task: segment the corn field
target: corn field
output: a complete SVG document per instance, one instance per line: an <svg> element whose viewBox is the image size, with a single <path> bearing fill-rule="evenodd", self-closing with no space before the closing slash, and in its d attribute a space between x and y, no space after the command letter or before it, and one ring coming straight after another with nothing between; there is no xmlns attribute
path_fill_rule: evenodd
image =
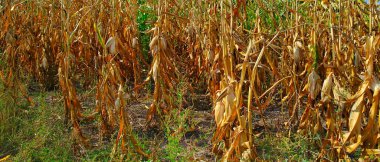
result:
<svg viewBox="0 0 380 162"><path fill-rule="evenodd" d="M131 102L146 95L152 102L147 108L145 128L163 130L166 123L165 117L174 111L185 111L185 104L176 101L179 84L185 86L185 93L206 95L212 100L209 106L215 129L210 140L213 155L217 161L260 161L259 150L260 146L255 142L257 137L254 126L257 116L264 116L268 109L276 105L282 107L286 113L286 122L278 123L286 128L286 134L299 134L306 137L318 135L321 139L317 144L318 152L315 160L349 160L353 154L359 154L358 158L380 157L380 113L379 109L380 89L380 18L379 1L305 0L253 0L211 0L201 1L165 0L77 0L69 1L37 0L33 1L1 0L0 5L0 71L1 95L11 96L13 101L25 100L31 105L39 104L30 97L30 83L37 83L47 90L59 91L64 108L64 123L71 128L73 143L90 150L93 136L84 132L83 122L96 122L100 141L117 134L110 156L122 155L120 161L130 152L144 160L157 160L156 155L140 146L141 139L135 134L129 112ZM93 96L92 107L83 109L86 96ZM1 113L0 122L6 119L9 113Z"/></svg>

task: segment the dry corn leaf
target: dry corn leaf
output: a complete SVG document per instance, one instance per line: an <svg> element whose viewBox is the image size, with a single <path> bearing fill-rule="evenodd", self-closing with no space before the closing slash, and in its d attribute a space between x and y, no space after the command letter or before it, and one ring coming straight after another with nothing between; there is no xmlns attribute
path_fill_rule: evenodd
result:
<svg viewBox="0 0 380 162"><path fill-rule="evenodd" d="M321 100L322 102L326 102L330 101L331 96L331 92L333 85L333 76L332 78L333 73L330 73L324 81L322 86L321 95Z"/></svg>
<svg viewBox="0 0 380 162"><path fill-rule="evenodd" d="M361 95L355 102L351 109L349 119L349 124L348 122L349 128L349 132L344 135L343 143L346 143L347 140L353 136L358 135L361 133L360 128L361 130L362 114L363 116L362 110L363 112L364 102L364 95ZM352 147L357 145L355 145L354 144L351 148L355 148L357 147Z"/></svg>
<svg viewBox="0 0 380 162"><path fill-rule="evenodd" d="M152 68L152 72L154 73L152 73L154 81L157 82L158 80L157 81L158 77L157 79L158 75L159 68L158 70L159 66L159 58L155 58L157 59L154 59L153 67Z"/></svg>
<svg viewBox="0 0 380 162"><path fill-rule="evenodd" d="M157 36L153 37L153 38L150 43L149 45L150 49L154 49L154 48L157 44L159 37L160 36Z"/></svg>
<svg viewBox="0 0 380 162"><path fill-rule="evenodd" d="M217 127L220 127L221 126L225 111L225 104L224 106L223 102L219 101L220 102L217 102L214 108L214 115L215 121L217 125Z"/></svg>

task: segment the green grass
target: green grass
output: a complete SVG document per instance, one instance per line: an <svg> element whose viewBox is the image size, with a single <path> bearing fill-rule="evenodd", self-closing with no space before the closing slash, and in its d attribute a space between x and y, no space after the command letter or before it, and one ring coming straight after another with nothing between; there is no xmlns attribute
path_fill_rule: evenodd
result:
<svg viewBox="0 0 380 162"><path fill-rule="evenodd" d="M165 160L174 161L185 161L185 156L184 155L186 152L184 146L181 145L181 140L185 133L187 128L184 124L186 118L185 118L187 113L185 112L179 112L175 111L171 114L174 114L171 119L165 119L169 122L165 122L165 136L167 139L167 144L164 149L162 153L164 157ZM178 132L180 133L174 133L180 129L181 128L183 128L184 129ZM180 115L178 116L174 115L176 114Z"/></svg>
<svg viewBox="0 0 380 162"><path fill-rule="evenodd" d="M313 161L317 158L319 151L313 144L312 140L301 135L293 134L289 137L285 136L282 134L278 137L274 134L263 134L262 136L255 139L256 149L259 157L264 160L269 160L292 161ZM317 140L316 137L313 141Z"/></svg>
<svg viewBox="0 0 380 162"><path fill-rule="evenodd" d="M0 157L13 153L17 151L17 143L14 142L14 137L17 133L20 128L20 123L21 125L22 120L20 120L20 114L26 110L28 106L26 101L21 99L15 99L19 95L17 91L12 88L6 88L0 80Z"/></svg>
<svg viewBox="0 0 380 162"><path fill-rule="evenodd" d="M106 143L98 148L86 150L81 156L75 156L73 149L73 140L71 136L72 130L64 125L64 110L62 101L60 99L62 94L51 92L40 92L31 95L36 105L32 107L25 101L21 100L16 103L7 95L0 96L0 110L1 114L0 137L0 157L12 153L11 158L12 161L111 161L110 157L115 140L112 138L110 143ZM185 133L189 130L190 124L198 122L192 120L188 124L192 109L176 109L164 118L164 138L160 139L154 139L154 144L156 148L152 148L151 139L147 137L139 137L139 144L143 150L151 153L154 149L158 161L187 161L195 153L189 150L181 143ZM283 134L277 137L274 134L266 133L261 136L254 139L260 159L267 160L300 161L314 161L318 154L318 150L311 141L318 141L317 137L311 139L300 135L294 134L288 137ZM131 150L127 155L115 154L114 160L123 159L129 161L134 161L149 160L151 159L143 159ZM184 93L181 89L184 84L179 84L177 95L175 99L176 104L180 104ZM198 140L206 139L209 135L203 134ZM5 114L9 117L4 118ZM177 132L180 128L182 131Z"/></svg>
<svg viewBox="0 0 380 162"><path fill-rule="evenodd" d="M11 161L61 161L109 161L112 148L112 144L108 144L96 149L85 150L85 153L79 157L74 155L73 146L73 141L71 134L72 130L64 124L64 108L63 103L60 99L61 95L53 92L40 92L32 95L32 97L36 104L33 108L25 102L12 108L5 108L5 105L9 102L4 102L5 98L0 98L0 110L2 113L6 110L15 110L17 115L9 115L6 125L3 125L4 121L1 121L1 129L0 139L5 139L1 141L0 157L11 153ZM49 99L53 96L54 100Z"/></svg>
<svg viewBox="0 0 380 162"><path fill-rule="evenodd" d="M181 80L176 89L176 93L177 97L173 98L175 104L179 106L179 109L173 109L168 115L164 116L164 123L163 121L164 126L165 136L167 140L167 144L165 147L164 151L162 153L164 157L165 160L174 161L186 161L186 156L187 158L188 154L186 154L186 148L181 144L181 140L184 136L184 134L188 131L189 127L189 126L186 122L189 116L191 110L189 109L182 109L182 104L185 87L185 83Z"/></svg>
<svg viewBox="0 0 380 162"><path fill-rule="evenodd" d="M8 116L7 120L2 120L0 130L2 131L0 136L1 142L0 157L11 154L11 161L102 161L111 161L110 155L116 139L111 139L111 142L99 147L100 148L85 150L84 155L78 156L74 155L73 146L73 140L71 134L72 130L64 125L64 107L62 101L60 101L61 95L53 92L37 92L31 96L36 105L32 107L25 101L16 104L12 104L11 99L2 97L0 101L0 111ZM165 137L167 143L164 149L157 152L159 160L170 161L186 161L184 156L182 156L186 149L180 143L183 136L187 128L186 121L189 111L186 110L182 111L175 111L166 119L168 124L165 127ZM132 161L139 160L144 160L135 153L128 153L126 156L119 153L114 157L114 160L121 159L128 159ZM150 152L148 141L144 138L140 139L139 144L143 150ZM179 128L183 126L184 130L173 136L171 134ZM165 139L159 139L162 143ZM51 99L53 96L54 100Z"/></svg>
<svg viewBox="0 0 380 162"><path fill-rule="evenodd" d="M8 107L7 104L7 99L3 94L0 99L0 156L11 153L14 148L13 144L7 141L11 138L15 131L15 127L11 126L13 125L11 124L15 122L13 117L15 113L14 110L14 109Z"/></svg>
<svg viewBox="0 0 380 162"><path fill-rule="evenodd" d="M33 107L29 107L21 112L17 117L17 122L15 123L18 128L17 130L9 140L10 143L14 143L18 146L17 153L12 159L15 161L70 161L74 160L71 147L72 142L70 132L63 124L63 116L64 112L62 102L50 104L46 103L45 99L48 94L43 93L33 98L37 106Z"/></svg>
<svg viewBox="0 0 380 162"><path fill-rule="evenodd" d="M87 161L91 162L102 161L109 161L111 160L110 155L112 149L112 145L105 145L99 149L91 150L84 155L85 156L81 158L81 161Z"/></svg>

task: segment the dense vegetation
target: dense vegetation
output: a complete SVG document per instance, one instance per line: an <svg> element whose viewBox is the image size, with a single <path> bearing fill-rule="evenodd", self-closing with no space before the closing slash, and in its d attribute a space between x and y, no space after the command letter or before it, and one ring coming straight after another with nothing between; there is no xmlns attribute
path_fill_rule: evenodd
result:
<svg viewBox="0 0 380 162"><path fill-rule="evenodd" d="M172 0L79 0L67 1L37 0L31 1L1 0L0 8L0 160L63 161L81 160L172 161L198 161L181 144L191 132L207 142L204 146L219 161L248 161L274 159L291 159L332 160L356 158L377 158L380 153L379 133L380 125L379 111L380 85L379 79L380 13L377 1L281 0L222 0L194 1ZM208 122L207 113L212 115L212 130L212 137L199 130L199 124ZM268 131L268 122L279 129ZM272 155L284 151L283 157ZM135 114L144 116L143 123ZM264 129L259 129L258 123L262 123ZM148 106L135 106L147 102ZM206 110L194 112L194 108ZM272 120L281 121L273 124ZM164 145L164 150L157 149Z"/></svg>

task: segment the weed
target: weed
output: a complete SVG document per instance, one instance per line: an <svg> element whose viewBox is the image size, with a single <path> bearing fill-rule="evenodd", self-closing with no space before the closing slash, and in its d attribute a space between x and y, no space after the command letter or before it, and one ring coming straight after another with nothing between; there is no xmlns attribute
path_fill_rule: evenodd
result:
<svg viewBox="0 0 380 162"><path fill-rule="evenodd" d="M25 109L17 119L18 123L14 126L18 126L17 130L10 140L10 143L14 143L19 146L18 152L12 160L16 161L73 161L74 157L71 150L71 137L69 132L63 123L63 118L61 115L63 112L62 105L58 104L46 103L46 98L47 94L43 93L35 98L37 105L38 106Z"/></svg>
<svg viewBox="0 0 380 162"><path fill-rule="evenodd" d="M298 161L302 160L313 161L318 155L318 149L310 143L311 139L305 138L304 136L293 134L289 137L283 136L279 138L274 134L266 134L262 136L264 137L260 137L256 140L258 148L257 148L259 157L265 160L273 160L294 161Z"/></svg>
<svg viewBox="0 0 380 162"><path fill-rule="evenodd" d="M181 141L184 135L187 131L188 127L186 124L186 119L188 115L189 111L190 110L185 110L181 111L177 110L173 110L173 112L165 118L165 136L167 139L167 144L165 147L164 151L165 157L164 159L171 161L184 161L185 155L186 152L184 147L181 143Z"/></svg>
<svg viewBox="0 0 380 162"><path fill-rule="evenodd" d="M42 161L71 160L69 139L81 146L91 146L88 133L84 127L88 121L94 121L102 137L116 136L113 140L115 147L111 150L120 154L120 160L133 161L152 158L152 154L148 154L138 145L142 145L134 134L127 109L130 100L141 93L140 89L145 87L153 101L146 113L147 127L158 125L165 134L166 144L162 158L173 161L185 160L184 156L178 155L185 150L181 144L184 133L188 130L189 111L183 108L184 97L194 89L206 89L198 85L207 85L207 93L212 100L213 114L216 126L212 142L212 151L221 161L255 160L259 155L270 159L275 151L284 152L284 160L305 159L309 153L313 159L327 156L333 160L343 159L349 156L364 158L377 154L380 143L378 138L380 89L379 74L379 3L374 0L344 1L266 0L228 0L206 1L167 0L57 1L50 0L28 1L1 0L0 8L0 155L13 153L16 160ZM269 153L257 152L253 132L254 111L258 110L262 117L271 105L281 100L282 108L288 108L289 118L285 126L309 139L298 138L294 133L269 146L261 142L258 147ZM27 86L32 79L48 90L59 84L63 104L52 106L44 100L46 93L36 94L28 93ZM106 155L107 146L87 153L88 160L108 159ZM83 109L86 98L79 94L89 90L97 92L88 95L93 98L89 109ZM322 145L317 158L306 143ZM72 127L68 130L63 126L61 120ZM35 105L28 97L35 97ZM56 154L68 155L62 158ZM326 148L332 150L328 154Z"/></svg>

